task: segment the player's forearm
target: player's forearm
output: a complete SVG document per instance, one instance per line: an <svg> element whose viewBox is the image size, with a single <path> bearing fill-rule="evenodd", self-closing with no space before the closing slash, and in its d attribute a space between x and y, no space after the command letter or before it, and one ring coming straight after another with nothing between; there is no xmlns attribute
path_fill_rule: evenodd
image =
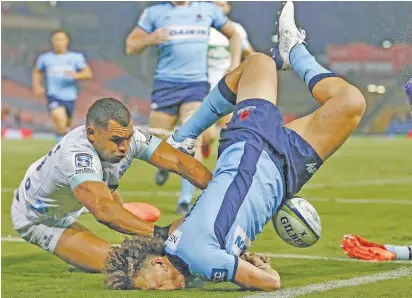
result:
<svg viewBox="0 0 412 298"><path fill-rule="evenodd" d="M191 157L187 155L182 158L180 158L177 164L177 171L175 171L177 174L188 180L195 186L201 189L205 189L212 178L212 174L203 164Z"/></svg>
<svg viewBox="0 0 412 298"><path fill-rule="evenodd" d="M74 78L77 80L83 80L92 79L92 72L90 68L88 67L86 67L86 68L76 73L75 72Z"/></svg>
<svg viewBox="0 0 412 298"><path fill-rule="evenodd" d="M42 83L41 85L43 74L36 70L34 70L32 74L32 85L33 89L38 88L42 88Z"/></svg>
<svg viewBox="0 0 412 298"><path fill-rule="evenodd" d="M134 38L128 37L126 41L126 54L129 55L135 54L139 55L140 54L147 48L153 45L153 39L151 35L149 33L149 35L139 38Z"/></svg>
<svg viewBox="0 0 412 298"><path fill-rule="evenodd" d="M154 229L154 224L152 223L143 221L139 219L134 215L128 211L119 204L112 201L104 206L98 208L96 212L92 212L98 222L103 224L112 229L124 234L135 235L143 235L152 236Z"/></svg>
<svg viewBox="0 0 412 298"><path fill-rule="evenodd" d="M240 64L241 60L242 51L241 46L241 39L240 35L236 32L229 38L229 44L231 56L231 67L236 66L236 67Z"/></svg>

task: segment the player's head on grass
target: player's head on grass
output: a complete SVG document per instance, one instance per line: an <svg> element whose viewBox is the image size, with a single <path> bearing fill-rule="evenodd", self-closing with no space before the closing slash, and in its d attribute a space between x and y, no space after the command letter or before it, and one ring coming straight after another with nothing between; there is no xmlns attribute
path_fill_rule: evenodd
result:
<svg viewBox="0 0 412 298"><path fill-rule="evenodd" d="M70 36L66 31L62 30L55 30L51 35L51 43L53 50L56 54L62 54L67 52L70 41Z"/></svg>
<svg viewBox="0 0 412 298"><path fill-rule="evenodd" d="M180 289L184 288L185 280L183 275L173 267L173 266L163 254L163 248L164 240L156 238L150 239L143 236L139 236L132 239L125 239L120 247L113 247L106 261L104 270L105 276L105 283L108 288L122 290L131 289L154 290L167 290Z"/></svg>
<svg viewBox="0 0 412 298"><path fill-rule="evenodd" d="M86 130L88 139L98 153L101 160L111 163L118 163L126 154L129 148L133 134L133 125L130 112L124 104L113 98L103 98L94 102L90 107L86 116Z"/></svg>

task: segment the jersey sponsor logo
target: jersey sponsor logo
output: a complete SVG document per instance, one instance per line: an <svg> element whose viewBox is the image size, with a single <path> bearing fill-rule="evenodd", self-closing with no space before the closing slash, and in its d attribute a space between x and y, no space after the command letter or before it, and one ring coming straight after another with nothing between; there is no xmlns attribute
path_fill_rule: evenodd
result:
<svg viewBox="0 0 412 298"><path fill-rule="evenodd" d="M211 281L214 282L226 282L228 278L228 270L226 269L221 269L213 268L212 270L211 277Z"/></svg>
<svg viewBox="0 0 412 298"><path fill-rule="evenodd" d="M78 174L91 173L95 173L94 169L92 168L87 167L85 168L76 169L75 173L76 175Z"/></svg>
<svg viewBox="0 0 412 298"><path fill-rule="evenodd" d="M75 166L78 167L84 168L85 167L92 167L93 165L93 157L91 154L85 153L77 153L75 156Z"/></svg>
<svg viewBox="0 0 412 298"><path fill-rule="evenodd" d="M251 241L244 230L239 226L237 226L234 235L234 241L232 246L232 250L235 254L239 255L247 249L251 245Z"/></svg>
<svg viewBox="0 0 412 298"><path fill-rule="evenodd" d="M208 40L209 36L209 28L206 26L169 26L165 28L167 28L169 35L169 40L173 41L174 40L190 39L197 38L203 38Z"/></svg>
<svg viewBox="0 0 412 298"><path fill-rule="evenodd" d="M175 230L169 237L166 241L165 245L170 249L172 250L176 250L177 246L180 241L181 237L183 233L179 230Z"/></svg>
<svg viewBox="0 0 412 298"><path fill-rule="evenodd" d="M240 109L237 113L237 115L240 115L240 120L243 121L247 119L250 115L252 111L256 109L256 107L254 106L247 106L247 107Z"/></svg>

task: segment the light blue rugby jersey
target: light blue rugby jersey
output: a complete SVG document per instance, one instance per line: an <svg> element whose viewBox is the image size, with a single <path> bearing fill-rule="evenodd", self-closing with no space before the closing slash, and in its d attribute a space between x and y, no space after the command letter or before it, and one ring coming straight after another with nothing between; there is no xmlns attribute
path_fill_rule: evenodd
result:
<svg viewBox="0 0 412 298"><path fill-rule="evenodd" d="M195 206L182 224L168 239L165 243L165 251L172 262L186 274L194 275L210 281L216 282L234 280L237 268L238 256L248 248L270 219L279 206L284 195L284 186L282 176L270 157L260 146L250 142L238 142L225 149L219 158L213 177L206 190L202 193Z"/></svg>
<svg viewBox="0 0 412 298"><path fill-rule="evenodd" d="M169 2L162 4L157 4L146 8L140 17L137 25L149 34L159 28L165 28L169 34L169 40L166 42L157 46L159 55L156 70L155 79L176 82L195 82L208 81L207 73L208 67L207 61L208 57L208 47L209 31L211 27L219 29L228 21L227 17L217 5L207 2L191 2L186 6L175 6Z"/></svg>
<svg viewBox="0 0 412 298"><path fill-rule="evenodd" d="M68 71L76 72L84 69L87 65L84 55L81 53L68 51L64 54L56 54L53 52L47 52L40 55L36 63L36 68L44 72L46 84L46 93L48 97L52 97L64 101L71 101L77 99L77 87L76 80L64 73Z"/></svg>

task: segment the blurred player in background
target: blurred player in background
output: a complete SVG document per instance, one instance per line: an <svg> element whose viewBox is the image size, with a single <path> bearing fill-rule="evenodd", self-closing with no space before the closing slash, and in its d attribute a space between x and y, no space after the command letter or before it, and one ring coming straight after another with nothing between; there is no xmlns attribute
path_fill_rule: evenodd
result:
<svg viewBox="0 0 412 298"><path fill-rule="evenodd" d="M209 31L212 26L229 39L231 58L231 70L239 65L241 53L240 38L233 24L218 6L207 2L173 1L162 4L156 4L145 9L140 18L137 25L128 36L126 42L126 54L139 54L148 47L153 46L157 47L159 54L151 99L151 110L149 118L149 126L152 133L159 135L165 135L173 130L179 117L180 123L185 123L195 111L209 91L209 86L207 74L207 56ZM188 181L183 180L177 210L178 214L184 214L189 211L193 193L195 189ZM168 179L168 171L160 170L156 176L156 184L161 185ZM195 156L197 160L201 158L200 147Z"/></svg>
<svg viewBox="0 0 412 298"><path fill-rule="evenodd" d="M165 168L188 179L203 190L211 178L210 172L199 162L192 157L179 151L157 138L134 127L129 110L121 102L111 98L104 98L94 102L88 111L85 125L73 129L48 153L29 167L18 189L15 190L11 213L14 228L24 240L40 247L72 265L85 271L101 272L111 244L97 236L77 221L78 217L87 210L92 214L98 222L118 232L131 235L161 236L166 239L169 228L161 228L140 219L123 207L120 196L116 190L120 183L120 179L135 159L143 160L157 167Z"/></svg>
<svg viewBox="0 0 412 298"><path fill-rule="evenodd" d="M361 120L366 107L365 99L358 89L317 63L305 46L305 32L297 28L294 19L294 4L289 0L280 10L278 33L279 39L273 59L261 53L250 56L237 68L226 75L209 94L195 113L173 136L179 142L196 138L222 116L233 112L233 117L221 135L218 161L212 179L190 212L164 244L137 237L123 242L120 248L114 248L105 268L107 286L117 289L156 289L160 290L184 288L186 278L194 276L213 282L232 282L244 288L271 291L280 289L280 276L269 264L260 258L242 259L241 255L249 248L285 198L292 198L328 158L335 153L351 134ZM277 69L292 69L306 83L310 92L322 106L310 114L284 125L281 113L277 107L278 94Z"/></svg>
<svg viewBox="0 0 412 298"><path fill-rule="evenodd" d="M228 71L231 65L231 58L229 46L229 41L225 35L213 28L210 30L208 57L208 74L211 91L220 80ZM246 58L256 52L251 45L248 39L247 33L243 26L236 22L232 21L233 24L241 39L242 58ZM203 135L202 153L204 158L210 156L210 146L217 136L217 129L216 125L214 125L206 131ZM227 1L214 1L213 3L219 6L227 16L231 10L231 4ZM227 123L230 121L231 115L228 115L219 119L218 124L221 128L225 128Z"/></svg>
<svg viewBox="0 0 412 298"><path fill-rule="evenodd" d="M46 95L47 99L47 107L55 126L56 142L59 142L62 137L69 131L78 93L76 82L78 80L92 79L92 72L82 53L70 51L68 49L70 38L69 34L61 29L52 33L51 38L52 51L41 54L38 58L32 74L32 88L36 96L41 96ZM42 84L42 80L46 87L44 88Z"/></svg>

